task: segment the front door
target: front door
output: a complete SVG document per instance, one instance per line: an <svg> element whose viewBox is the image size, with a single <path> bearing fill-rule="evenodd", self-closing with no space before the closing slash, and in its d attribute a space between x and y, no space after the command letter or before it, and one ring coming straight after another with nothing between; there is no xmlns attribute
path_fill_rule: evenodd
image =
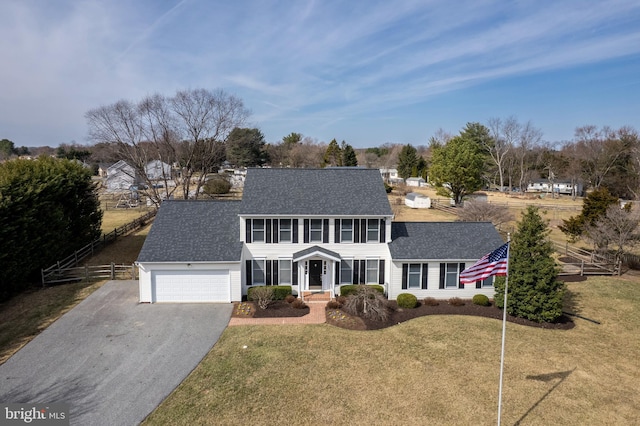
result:
<svg viewBox="0 0 640 426"><path fill-rule="evenodd" d="M309 286L311 290L313 288L318 289L322 289L322 271L323 269L322 260L309 260Z"/></svg>

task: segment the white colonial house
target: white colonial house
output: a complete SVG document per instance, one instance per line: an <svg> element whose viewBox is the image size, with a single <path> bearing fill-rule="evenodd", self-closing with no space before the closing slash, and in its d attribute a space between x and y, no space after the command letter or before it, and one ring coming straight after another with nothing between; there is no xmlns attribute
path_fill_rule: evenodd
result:
<svg viewBox="0 0 640 426"><path fill-rule="evenodd" d="M138 184L141 180L139 176L133 167L123 160L121 160L108 167L105 180L105 186L108 191L121 191L129 189L130 186Z"/></svg>
<svg viewBox="0 0 640 426"><path fill-rule="evenodd" d="M140 302L228 302L241 300L250 286L291 285L294 294L303 296L313 291L338 295L342 284L377 284L383 286L388 297L393 300L401 293L410 292L421 298L429 296L445 300L453 296L469 298L478 293L493 297L493 280L464 286L459 283L459 272L504 243L490 222L395 222L380 173L375 169L345 168L321 169L248 169L242 201L164 201L137 260L140 272Z"/></svg>
<svg viewBox="0 0 640 426"><path fill-rule="evenodd" d="M535 192L552 193L567 195L582 195L583 189L582 185L579 183L573 183L570 181L557 181L552 183L548 180L544 179L540 179L529 183L526 190L528 192Z"/></svg>

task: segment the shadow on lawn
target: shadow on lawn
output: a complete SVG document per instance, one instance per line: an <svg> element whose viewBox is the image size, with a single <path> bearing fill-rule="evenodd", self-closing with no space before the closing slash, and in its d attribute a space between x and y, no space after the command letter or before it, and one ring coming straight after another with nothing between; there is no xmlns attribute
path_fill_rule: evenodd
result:
<svg viewBox="0 0 640 426"><path fill-rule="evenodd" d="M545 394L528 409L514 424L516 426L520 425L525 418L562 383L575 371L576 367L572 370L564 371L560 372L537 375L530 375L526 377L526 379L539 381L548 382L552 381L556 379L560 379L557 383L550 388Z"/></svg>

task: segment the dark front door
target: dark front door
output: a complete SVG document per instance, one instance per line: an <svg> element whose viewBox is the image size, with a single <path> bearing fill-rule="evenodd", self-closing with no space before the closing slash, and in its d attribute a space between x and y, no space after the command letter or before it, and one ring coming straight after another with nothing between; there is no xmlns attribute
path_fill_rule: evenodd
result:
<svg viewBox="0 0 640 426"><path fill-rule="evenodd" d="M322 284L322 260L309 260L309 287L317 287L321 288Z"/></svg>

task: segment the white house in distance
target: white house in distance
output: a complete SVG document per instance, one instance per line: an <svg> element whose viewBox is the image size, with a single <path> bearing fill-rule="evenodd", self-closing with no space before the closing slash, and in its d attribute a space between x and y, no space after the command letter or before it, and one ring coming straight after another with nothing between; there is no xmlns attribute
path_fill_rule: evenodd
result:
<svg viewBox="0 0 640 426"><path fill-rule="evenodd" d="M309 169L274 169L248 169L242 201L192 200L171 200L163 202L138 258L140 302L223 302L240 301L250 286L290 285L294 294L303 296L309 292L320 292L338 295L343 284L382 284L389 299L395 299L399 294L407 292L422 298L429 296L444 300L453 297L469 298L479 293L494 297L493 279L464 286L459 283L459 273L504 242L490 222L393 222L393 215L380 172L375 169L343 168Z"/></svg>
<svg viewBox="0 0 640 426"><path fill-rule="evenodd" d="M139 177L133 167L123 160L121 160L108 167L107 171L107 175L105 179L105 186L108 191L120 191L127 190L132 185L139 183Z"/></svg>
<svg viewBox="0 0 640 426"><path fill-rule="evenodd" d="M154 181L168 180L172 179L172 166L159 160L151 160L145 167L145 172L148 179L153 182Z"/></svg>
<svg viewBox="0 0 640 426"><path fill-rule="evenodd" d="M578 183L574 184L570 181L557 181L552 183L546 179L539 179L528 184L526 191L531 192L553 193L567 195L581 195L583 191L582 185Z"/></svg>

